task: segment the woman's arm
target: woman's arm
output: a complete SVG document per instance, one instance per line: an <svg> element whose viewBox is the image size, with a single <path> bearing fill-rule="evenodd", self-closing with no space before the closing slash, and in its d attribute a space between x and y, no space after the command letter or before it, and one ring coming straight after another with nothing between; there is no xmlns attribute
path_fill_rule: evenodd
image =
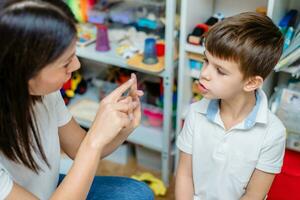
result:
<svg viewBox="0 0 300 200"><path fill-rule="evenodd" d="M92 140L94 139L88 136L83 140L73 164L68 174L54 193L51 199L85 199L90 187L99 163L99 159L102 151L101 147ZM14 182L13 187L6 199L9 200L21 199L24 200L34 200L38 198L21 186Z"/></svg>
<svg viewBox="0 0 300 200"><path fill-rule="evenodd" d="M67 124L63 126L58 128L59 133L60 145L63 151L73 160L74 160L77 153L82 142L86 135L86 131L80 127L73 117Z"/></svg>
<svg viewBox="0 0 300 200"><path fill-rule="evenodd" d="M101 155L104 147L112 141L119 133L123 127L126 127L131 123L127 114L129 110L133 110L134 108L132 104L123 103L118 101L122 95L133 83L132 79L122 85L105 98L101 102L95 119L88 133L81 142L77 152L72 166L68 173L62 182L52 195L50 199L85 199L88 193L98 166ZM23 197L30 199L36 199L36 197L32 195L27 191L16 184L14 184L13 188L8 197L10 199L24 199Z"/></svg>
<svg viewBox="0 0 300 200"><path fill-rule="evenodd" d="M99 163L100 157L102 154L104 147L117 137L122 128L127 126L131 123L127 114L129 110L133 110L134 108L132 104L123 103L118 101L124 92L131 87L134 81L130 80L119 87L101 101L99 108L94 121L88 132L81 143L73 164L67 175L54 193L51 199L85 199L87 195Z"/></svg>
<svg viewBox="0 0 300 200"><path fill-rule="evenodd" d="M252 175L249 182L245 193L241 199L242 200L264 200L270 188L275 177L275 174L267 173L257 169L256 168Z"/></svg>
<svg viewBox="0 0 300 200"><path fill-rule="evenodd" d="M194 195L194 189L192 171L192 156L189 154L180 151L180 155L179 162L177 170L176 177L175 194L176 200L192 200Z"/></svg>

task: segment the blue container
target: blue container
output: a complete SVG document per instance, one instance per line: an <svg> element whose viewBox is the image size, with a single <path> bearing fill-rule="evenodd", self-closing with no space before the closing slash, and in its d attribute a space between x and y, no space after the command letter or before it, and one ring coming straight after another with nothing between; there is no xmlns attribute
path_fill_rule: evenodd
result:
<svg viewBox="0 0 300 200"><path fill-rule="evenodd" d="M144 55L143 62L146 64L156 64L158 62L156 48L156 40L153 38L147 38L145 41L144 51Z"/></svg>

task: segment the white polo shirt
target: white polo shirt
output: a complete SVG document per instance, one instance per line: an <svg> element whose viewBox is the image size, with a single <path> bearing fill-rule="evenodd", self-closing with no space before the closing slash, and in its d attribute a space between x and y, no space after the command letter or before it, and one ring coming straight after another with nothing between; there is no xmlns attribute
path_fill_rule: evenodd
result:
<svg viewBox="0 0 300 200"><path fill-rule="evenodd" d="M194 192L194 199L209 200L238 200L243 194L252 174L255 169L271 173L279 173L282 165L285 147L285 143L286 135L284 126L281 122L268 108L267 97L260 88L256 93L256 104L253 109L243 122L226 131L220 116L219 105L219 100L212 100L204 99L191 105L183 128L178 137L177 144L178 148L184 152L192 155L192 161Z"/></svg>

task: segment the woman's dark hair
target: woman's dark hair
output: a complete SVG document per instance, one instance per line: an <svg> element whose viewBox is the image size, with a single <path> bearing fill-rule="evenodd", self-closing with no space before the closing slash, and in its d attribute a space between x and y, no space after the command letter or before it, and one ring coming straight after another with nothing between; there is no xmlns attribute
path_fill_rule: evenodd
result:
<svg viewBox="0 0 300 200"><path fill-rule="evenodd" d="M38 100L42 100L42 97L34 96L30 95L28 82L40 72L40 70L60 57L76 38L76 28L73 19L66 13L58 5L50 2L52 1L32 0L26 0L24 1L10 2L0 10L0 89L1 93L0 98L0 151L9 159L13 161L24 165L37 173L41 169L34 158L33 153L39 155L49 167L50 167L44 151L41 145L41 141L37 126L36 119L33 107Z"/></svg>

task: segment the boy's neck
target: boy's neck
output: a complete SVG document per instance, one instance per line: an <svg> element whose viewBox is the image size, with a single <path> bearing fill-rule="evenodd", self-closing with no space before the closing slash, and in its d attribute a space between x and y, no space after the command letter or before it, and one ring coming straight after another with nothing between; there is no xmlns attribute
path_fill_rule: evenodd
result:
<svg viewBox="0 0 300 200"><path fill-rule="evenodd" d="M243 121L249 114L252 110L255 105L256 102L255 91L252 92L242 93L238 95L231 99L225 100L221 99L220 104L220 115L226 130L230 129L234 126Z"/></svg>

